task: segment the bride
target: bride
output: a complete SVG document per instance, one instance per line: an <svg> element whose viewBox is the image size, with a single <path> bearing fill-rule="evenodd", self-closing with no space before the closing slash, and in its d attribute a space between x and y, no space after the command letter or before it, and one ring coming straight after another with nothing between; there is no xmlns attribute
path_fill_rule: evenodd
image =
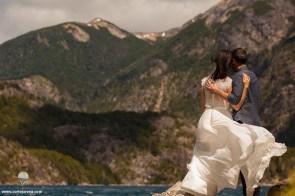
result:
<svg viewBox="0 0 295 196"><path fill-rule="evenodd" d="M214 196L220 191L225 188L237 188L240 171L242 171L247 187L247 196L253 194L254 189L258 186L266 168L268 167L271 157L276 156L280 156L286 152L286 146L280 143L276 143L273 135L267 130L262 127L246 124L240 124L232 119L232 110L238 111L245 100L250 81L250 78L244 73L243 80L244 88L240 102L236 105L230 105L228 101L213 93L205 88L206 80L211 80L222 90L226 92L230 92L232 88L232 82L231 78L227 76L226 71L231 61L231 51L222 50L216 56L215 60L216 68L214 73L202 79L201 83L202 87L201 94L200 105L203 112L198 123L198 129L196 135L196 142L193 151L192 159L188 165L188 171L181 183L180 188L181 192L185 192L186 194Z"/></svg>

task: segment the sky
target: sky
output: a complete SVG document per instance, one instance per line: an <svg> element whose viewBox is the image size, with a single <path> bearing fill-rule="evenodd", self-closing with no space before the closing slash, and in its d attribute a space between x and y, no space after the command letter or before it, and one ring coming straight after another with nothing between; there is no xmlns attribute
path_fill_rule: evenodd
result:
<svg viewBox="0 0 295 196"><path fill-rule="evenodd" d="M0 0L0 44L17 36L25 33L29 31L61 23L68 21L87 22L94 18L99 17L109 21L126 30L132 32L157 32L167 30L171 28L180 26L200 13L205 11L218 2L218 0Z"/></svg>

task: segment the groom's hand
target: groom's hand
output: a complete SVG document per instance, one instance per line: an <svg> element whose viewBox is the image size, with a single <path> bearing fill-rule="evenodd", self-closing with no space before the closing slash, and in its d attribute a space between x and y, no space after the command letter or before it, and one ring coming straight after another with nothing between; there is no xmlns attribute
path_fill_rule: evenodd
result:
<svg viewBox="0 0 295 196"><path fill-rule="evenodd" d="M205 86L206 88L207 89L214 93L215 92L219 89L218 88L217 86L212 79L208 79L206 82Z"/></svg>
<svg viewBox="0 0 295 196"><path fill-rule="evenodd" d="M219 89L215 82L211 79L208 79L205 85L205 88L214 93L220 96L225 99L227 99L227 98L229 95L230 94L224 91Z"/></svg>

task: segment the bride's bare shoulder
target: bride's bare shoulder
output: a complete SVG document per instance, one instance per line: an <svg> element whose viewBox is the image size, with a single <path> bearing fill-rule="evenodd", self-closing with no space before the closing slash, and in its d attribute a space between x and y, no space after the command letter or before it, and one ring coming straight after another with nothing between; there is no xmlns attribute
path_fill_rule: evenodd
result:
<svg viewBox="0 0 295 196"><path fill-rule="evenodd" d="M228 88L232 86L232 79L228 76L227 76L224 81L224 86L225 84L226 88Z"/></svg>
<svg viewBox="0 0 295 196"><path fill-rule="evenodd" d="M226 81L231 83L232 81L232 80L228 75L226 78Z"/></svg>
<svg viewBox="0 0 295 196"><path fill-rule="evenodd" d="M201 85L204 86L206 82L209 77L210 76L207 76L201 79Z"/></svg>

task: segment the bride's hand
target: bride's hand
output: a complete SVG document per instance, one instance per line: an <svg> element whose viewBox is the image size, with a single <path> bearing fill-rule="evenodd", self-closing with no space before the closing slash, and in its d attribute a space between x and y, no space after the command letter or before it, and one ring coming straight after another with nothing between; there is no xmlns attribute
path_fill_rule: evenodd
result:
<svg viewBox="0 0 295 196"><path fill-rule="evenodd" d="M243 73L243 83L245 88L248 88L250 84L250 78L247 74Z"/></svg>

